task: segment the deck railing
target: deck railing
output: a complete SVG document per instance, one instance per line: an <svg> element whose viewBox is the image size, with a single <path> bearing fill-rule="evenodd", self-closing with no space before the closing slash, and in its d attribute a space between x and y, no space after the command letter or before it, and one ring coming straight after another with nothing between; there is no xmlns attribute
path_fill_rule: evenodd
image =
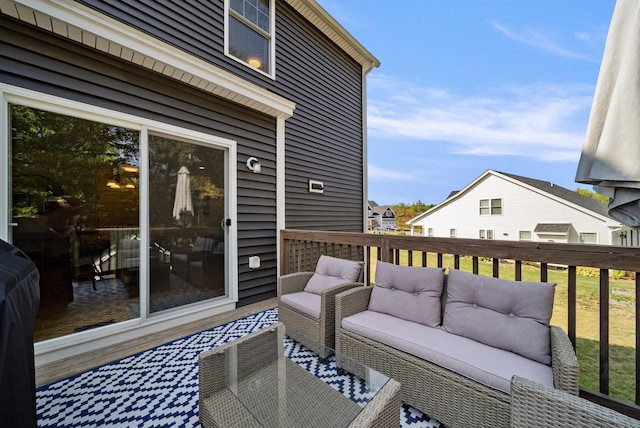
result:
<svg viewBox="0 0 640 428"><path fill-rule="evenodd" d="M281 274L302 271L312 271L320 253L355 260L366 260L369 275L377 260L399 264L403 253L408 265L428 266L428 254L435 255L435 266L444 267L443 259L452 260L452 268L460 268L461 258L471 258L471 272L478 274L481 261L491 260L493 277L500 277L502 262L508 260L515 272L515 280L522 280L523 263L539 266L540 281L547 281L550 270L560 267L566 276L567 287L566 330L572 342L576 347L576 327L581 321L577 316L578 274L578 268L595 268L599 276L599 297L598 301L599 337L599 391L580 388L580 396L636 418L640 420L640 335L640 313L638 304L640 292L640 248L611 246L566 244L541 242L526 242L491 240L401 236L395 235L316 231L282 230L281 235ZM609 395L609 372L612 347L609 342L610 320L610 273L614 270L635 273L635 295L630 299L634 308L635 328L629 334L635 335L635 370L627 375L635 378L635 402L618 399ZM371 284L371 278L366 277L367 284Z"/></svg>

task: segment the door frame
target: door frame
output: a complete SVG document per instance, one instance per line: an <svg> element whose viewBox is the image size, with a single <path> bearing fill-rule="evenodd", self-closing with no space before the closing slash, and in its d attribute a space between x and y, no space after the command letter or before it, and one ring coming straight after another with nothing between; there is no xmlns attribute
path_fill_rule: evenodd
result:
<svg viewBox="0 0 640 428"><path fill-rule="evenodd" d="M10 158L10 147L8 127L8 104L13 103L108 124L121 126L140 131L140 155L141 161L140 184L140 229L142 242L147 242L149 238L148 173L148 132L153 131L212 146L225 151L225 216L231 220L232 227L225 227L225 239L226 295L213 301L205 301L198 305L191 305L187 308L177 308L166 313L145 317L146 309L141 307L141 317L93 330L89 330L35 343L36 366L68 357L75 354L101 348L191 322L209 316L235 309L238 298L237 204L237 141L149 119L6 84L0 82L0 128L5 132L0 132L0 190L0 234L0 239L11 242L11 228L9 224L11 204L11 196L9 186L11 182L9 166ZM141 245L141 271L145 273L145 278L141 278L141 303L148 306L148 249Z"/></svg>

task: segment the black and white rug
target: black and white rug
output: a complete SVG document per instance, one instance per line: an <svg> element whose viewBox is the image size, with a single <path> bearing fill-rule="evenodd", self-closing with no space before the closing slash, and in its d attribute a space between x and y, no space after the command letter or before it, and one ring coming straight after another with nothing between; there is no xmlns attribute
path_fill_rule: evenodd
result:
<svg viewBox="0 0 640 428"><path fill-rule="evenodd" d="M272 324L278 320L277 308L273 308L177 340L74 376L38 388L36 392L38 427L199 427L198 410L198 355L203 351L228 342ZM322 370L322 364L334 364L333 359L323 362L314 354L288 337L284 346L288 357L316 373ZM403 403L400 414L399 426L416 428L441 427L439 423ZM350 379L328 379L324 377L325 382L335 385L345 385ZM353 388L340 386L345 392Z"/></svg>

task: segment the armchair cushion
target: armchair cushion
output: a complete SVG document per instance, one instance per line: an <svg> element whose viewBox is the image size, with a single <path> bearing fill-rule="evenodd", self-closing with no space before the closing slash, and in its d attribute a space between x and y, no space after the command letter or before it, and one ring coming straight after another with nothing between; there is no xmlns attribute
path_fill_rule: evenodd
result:
<svg viewBox="0 0 640 428"><path fill-rule="evenodd" d="M304 291L312 293L319 294L324 290L340 284L357 282L364 263L336 258L329 256L321 255L317 263L315 271L305 287Z"/></svg>
<svg viewBox="0 0 640 428"><path fill-rule="evenodd" d="M281 302L319 321L321 314L321 296L318 294L306 292L305 291L287 294L281 296Z"/></svg>
<svg viewBox="0 0 640 428"><path fill-rule="evenodd" d="M444 268L427 268L400 266L379 261L376 268L376 285L372 291L369 306L369 310L391 315L399 318L428 326L435 327L441 323L441 297L444 285Z"/></svg>
<svg viewBox="0 0 640 428"><path fill-rule="evenodd" d="M551 363L549 323L552 315L555 284L512 281L472 274L450 268L447 285L447 296L443 324L444 329L451 333L469 338L485 344L510 351L547 365Z"/></svg>

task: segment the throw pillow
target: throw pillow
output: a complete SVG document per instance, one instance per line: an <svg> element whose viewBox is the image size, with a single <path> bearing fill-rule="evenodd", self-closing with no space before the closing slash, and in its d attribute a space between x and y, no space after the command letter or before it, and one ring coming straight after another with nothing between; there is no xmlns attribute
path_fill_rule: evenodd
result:
<svg viewBox="0 0 640 428"><path fill-rule="evenodd" d="M358 281L364 263L350 260L341 259L329 256L321 255L317 263L315 271L313 275L309 280L304 290L311 293L320 294L324 290L345 283L353 283Z"/></svg>
<svg viewBox="0 0 640 428"><path fill-rule="evenodd" d="M444 313L443 326L447 332L466 337L494 347L507 350L547 365L551 363L549 323L552 315L555 287L555 283L513 281L477 275L453 269L449 269L447 285L447 300Z"/></svg>
<svg viewBox="0 0 640 428"><path fill-rule="evenodd" d="M441 323L441 298L444 282L444 269L438 268L430 268L399 266L389 263L378 261L376 268L376 284L372 291L368 309L425 325L435 327Z"/></svg>

